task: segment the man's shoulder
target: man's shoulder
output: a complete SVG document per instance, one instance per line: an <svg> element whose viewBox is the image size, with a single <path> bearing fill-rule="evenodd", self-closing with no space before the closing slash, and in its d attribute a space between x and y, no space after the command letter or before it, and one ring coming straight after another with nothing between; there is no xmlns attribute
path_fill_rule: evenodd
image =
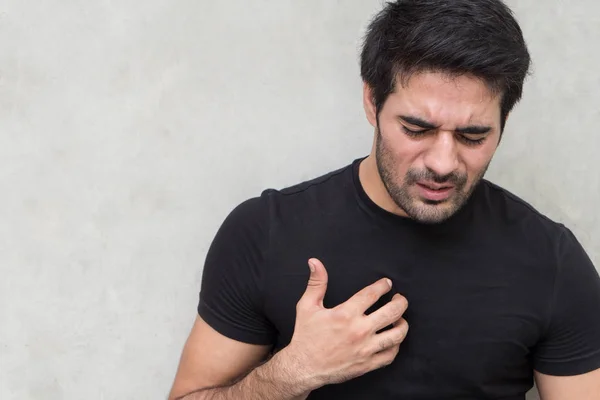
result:
<svg viewBox="0 0 600 400"><path fill-rule="evenodd" d="M354 163L342 167L293 185L278 189L267 189L263 191L261 196L270 208L275 208L281 212L290 211L296 213L300 213L303 211L309 211L315 208L320 209L326 209L330 207L335 207L353 198L354 189L353 174L353 169Z"/></svg>
<svg viewBox="0 0 600 400"><path fill-rule="evenodd" d="M497 220L512 227L526 228L527 232L548 235L553 238L562 234L565 229L564 225L543 213L530 203L512 192L498 185L487 180L483 180L481 186L484 202Z"/></svg>
<svg viewBox="0 0 600 400"><path fill-rule="evenodd" d="M271 195L277 195L285 197L300 195L309 191L315 192L322 191L328 191L347 184L351 182L352 178L352 171L353 163L345 166L328 172L315 177L290 186L279 189L267 189L264 193Z"/></svg>
<svg viewBox="0 0 600 400"><path fill-rule="evenodd" d="M296 220L304 216L309 217L316 213L323 214L340 207L349 202L355 201L354 193L353 168L356 163L353 163L298 183L278 189L272 188L265 189L257 196L247 199L234 209L234 213L254 216L263 219L292 219Z"/></svg>

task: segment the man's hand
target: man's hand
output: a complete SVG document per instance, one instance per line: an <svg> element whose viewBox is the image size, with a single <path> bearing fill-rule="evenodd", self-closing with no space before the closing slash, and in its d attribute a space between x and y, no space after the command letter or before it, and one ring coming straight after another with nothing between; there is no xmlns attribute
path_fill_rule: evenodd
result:
<svg viewBox="0 0 600 400"><path fill-rule="evenodd" d="M324 385L344 382L376 369L389 365L395 358L408 330L408 324L402 317L408 306L407 300L397 293L390 302L369 315L365 315L365 311L375 304L380 297L390 291L392 284L389 279L382 279L363 289L343 304L331 309L325 309L323 302L327 287L327 273L323 264L317 259L310 259L309 264L311 272L306 291L297 304L297 313L294 333L289 345L280 352L283 357L292 364L297 371L305 376L310 384L309 390L313 390ZM376 333L392 323L392 329Z"/></svg>
<svg viewBox="0 0 600 400"><path fill-rule="evenodd" d="M303 400L314 390L324 385L346 381L387 365L393 361L408 330L408 324L402 317L407 307L406 298L396 294L390 302L367 316L365 312L383 295L391 290L391 281L383 279L363 289L346 302L332 309L327 309L322 305L327 287L327 273L322 263L314 258L308 261L312 271L305 293L297 304L297 313L294 333L290 344L272 357L269 361L254 369L242 379L231 385L207 387L177 398L174 390L172 398L191 400L230 400L234 399L263 400ZM221 373L221 380L232 373ZM392 324L392 329L384 331L380 330ZM255 360L254 356L245 361Z"/></svg>

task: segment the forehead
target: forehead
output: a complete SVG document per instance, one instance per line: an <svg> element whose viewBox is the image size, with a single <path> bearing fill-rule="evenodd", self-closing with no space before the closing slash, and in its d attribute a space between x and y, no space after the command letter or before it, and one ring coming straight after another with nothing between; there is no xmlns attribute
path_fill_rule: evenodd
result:
<svg viewBox="0 0 600 400"><path fill-rule="evenodd" d="M388 99L391 111L421 118L440 126L446 126L451 129L473 123L493 125L498 124L500 119L500 106L501 96L493 91L481 79L467 75L454 76L437 72L422 72L411 76L408 80L401 84L399 79L395 90Z"/></svg>

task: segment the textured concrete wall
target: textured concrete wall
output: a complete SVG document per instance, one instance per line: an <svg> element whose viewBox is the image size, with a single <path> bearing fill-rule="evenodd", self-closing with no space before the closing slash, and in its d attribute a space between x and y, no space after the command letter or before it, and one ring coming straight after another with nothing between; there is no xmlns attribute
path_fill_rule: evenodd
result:
<svg viewBox="0 0 600 400"><path fill-rule="evenodd" d="M261 0L245 1L179 0L61 1L1 0L0 5L0 361L0 399L160 399L167 396L181 349L194 317L204 255L218 225L233 206L266 187L282 187L336 168L369 151L372 133L363 115L357 61L360 37L371 15L380 7L380 1ZM524 100L512 116L489 176L573 229L596 262L600 264L600 177L598 173L600 81L599 75L600 3L594 0L558 1L510 0L523 26L535 61L535 75L528 81Z"/></svg>

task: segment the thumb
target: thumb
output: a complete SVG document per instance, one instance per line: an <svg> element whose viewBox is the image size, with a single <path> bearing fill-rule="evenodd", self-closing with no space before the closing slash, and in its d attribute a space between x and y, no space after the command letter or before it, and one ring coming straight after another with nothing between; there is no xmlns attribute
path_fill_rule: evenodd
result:
<svg viewBox="0 0 600 400"><path fill-rule="evenodd" d="M315 258L311 258L308 262L310 270L310 274L306 290L302 298L312 304L323 306L323 301L327 288L328 277L327 272L322 262Z"/></svg>

